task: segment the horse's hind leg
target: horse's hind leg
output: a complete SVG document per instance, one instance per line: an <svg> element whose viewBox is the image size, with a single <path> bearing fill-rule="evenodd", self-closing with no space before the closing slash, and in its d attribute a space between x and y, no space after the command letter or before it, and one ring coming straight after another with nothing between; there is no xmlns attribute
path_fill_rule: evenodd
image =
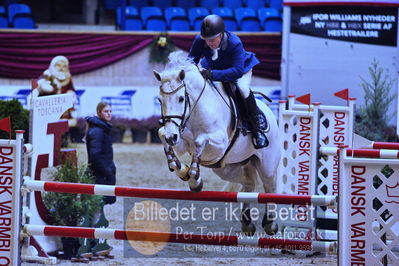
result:
<svg viewBox="0 0 399 266"><path fill-rule="evenodd" d="M222 179L226 181L237 183L241 184L243 186L242 191L245 192L252 192L254 188L256 175L255 169L251 166L243 166L239 163L235 164L231 164L227 165L223 168L213 169L214 172ZM252 222L250 214L250 207L249 203L244 203L242 206L240 219L242 231L247 235L253 235L256 230L255 226Z"/></svg>
<svg viewBox="0 0 399 266"><path fill-rule="evenodd" d="M255 234L256 228L251 218L251 212L250 203L243 203L243 206L241 212L241 228L244 233L251 236ZM247 165L243 167L244 172L242 177L244 182L242 183L243 187L243 192L253 192L255 187L255 182L257 175L255 168L252 165L248 164Z"/></svg>
<svg viewBox="0 0 399 266"><path fill-rule="evenodd" d="M266 161L268 162L263 161L263 164L258 158L254 158L253 161L257 170L264 187L265 193L271 193L275 192L275 170L277 166L273 167L276 162ZM271 235L275 234L278 230L278 226L276 222L277 217L276 212L269 212L270 208L270 204L265 204L265 213L262 222L262 226L267 234Z"/></svg>

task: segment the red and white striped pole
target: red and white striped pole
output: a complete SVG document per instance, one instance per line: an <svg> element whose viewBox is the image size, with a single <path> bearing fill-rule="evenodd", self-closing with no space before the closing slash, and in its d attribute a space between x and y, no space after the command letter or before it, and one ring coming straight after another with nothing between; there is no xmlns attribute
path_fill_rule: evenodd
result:
<svg viewBox="0 0 399 266"><path fill-rule="evenodd" d="M370 148L375 149L386 149L395 150L399 150L399 143L391 142L375 142L373 141Z"/></svg>
<svg viewBox="0 0 399 266"><path fill-rule="evenodd" d="M197 193L185 190L162 189L144 188L117 186L101 185L60 182L30 180L26 180L24 184L24 188L35 191L88 194L95 195L132 197L166 199L204 201L221 202L242 202L265 203L288 204L295 204L302 205L311 204L315 206L336 206L336 196L312 195L294 195L280 194L264 193L232 192L208 191L204 191Z"/></svg>
<svg viewBox="0 0 399 266"><path fill-rule="evenodd" d="M122 240L145 241L179 243L213 245L233 246L244 245L255 246L263 248L274 248L292 250L310 250L322 252L333 252L336 248L336 242L328 242L304 240L296 240L256 237L240 237L233 235L225 235L221 234L205 235L167 233L157 232L147 232L128 230L107 229L97 228L73 227L34 225L28 224L24 226L24 232L31 236L36 235L47 236L70 237L98 239L111 239Z"/></svg>
<svg viewBox="0 0 399 266"><path fill-rule="evenodd" d="M399 150L379 149L346 149L346 155L351 157L368 158L372 158L391 159L399 159ZM335 147L321 147L320 149L320 153L324 155L337 155L338 153L339 148Z"/></svg>

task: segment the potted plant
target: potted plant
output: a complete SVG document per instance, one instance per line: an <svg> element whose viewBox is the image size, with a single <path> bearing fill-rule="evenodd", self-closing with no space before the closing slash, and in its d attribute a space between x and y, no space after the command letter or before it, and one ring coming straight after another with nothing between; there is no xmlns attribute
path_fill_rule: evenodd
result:
<svg viewBox="0 0 399 266"><path fill-rule="evenodd" d="M139 119L134 118L129 120L129 124L131 132L132 138L132 142L135 143L145 143L147 140L147 135L148 131L143 120L139 120Z"/></svg>
<svg viewBox="0 0 399 266"><path fill-rule="evenodd" d="M158 131L161 126L159 120L160 122L161 117L157 115L152 115L154 116L149 117L145 120L146 126L148 129L150 133L150 137L151 143L162 143L162 142L159 137Z"/></svg>
<svg viewBox="0 0 399 266"><path fill-rule="evenodd" d="M52 224L62 226L79 226L83 218L87 213L91 214L99 210L101 205L101 196L67 193L45 192L43 196L44 204L49 210L50 220ZM53 176L53 181L77 183L93 183L94 178L84 165L79 166L71 160L65 160L62 164L56 167ZM61 241L63 245L63 249L64 253L63 258L68 259L76 255L79 245L78 239L74 238L62 237Z"/></svg>
<svg viewBox="0 0 399 266"><path fill-rule="evenodd" d="M111 132L112 138L112 142L115 143L122 143L123 141L123 137L125 132L128 127L128 123L129 123L127 118L117 117L113 117L111 121L111 123L113 126Z"/></svg>

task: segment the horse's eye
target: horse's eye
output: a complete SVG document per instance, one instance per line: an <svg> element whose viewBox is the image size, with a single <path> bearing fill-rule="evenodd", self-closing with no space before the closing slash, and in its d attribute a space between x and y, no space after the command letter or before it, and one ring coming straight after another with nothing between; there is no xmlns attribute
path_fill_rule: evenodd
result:
<svg viewBox="0 0 399 266"><path fill-rule="evenodd" d="M182 103L184 101L184 97L182 96L181 95L178 99L179 103Z"/></svg>

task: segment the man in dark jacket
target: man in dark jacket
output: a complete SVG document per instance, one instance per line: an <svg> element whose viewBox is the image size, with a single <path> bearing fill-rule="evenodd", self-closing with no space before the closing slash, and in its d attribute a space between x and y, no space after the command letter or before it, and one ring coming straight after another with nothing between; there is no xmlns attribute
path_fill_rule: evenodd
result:
<svg viewBox="0 0 399 266"><path fill-rule="evenodd" d="M252 127L253 135L253 141L255 148L262 148L268 146L268 141L263 131L266 127L267 122L264 116L258 112L254 95L250 89L250 85L252 74L252 68L259 62L253 53L245 51L241 41L237 35L225 30L225 25L223 19L216 15L210 15L205 17L201 25L201 34L195 38L188 56L192 57L197 65L202 57L201 65L204 69L200 72L205 78L216 81L229 82L235 82L245 103L247 112L243 112Z"/></svg>
<svg viewBox="0 0 399 266"><path fill-rule="evenodd" d="M97 107L97 116L90 117L86 118L88 125L88 129L86 139L89 167L95 177L95 184L116 185L116 168L113 159L113 153L111 131L112 125L109 123L112 117L112 110L110 105L104 102L100 102ZM105 204L113 204L116 200L116 198L112 196L104 196L103 200Z"/></svg>

